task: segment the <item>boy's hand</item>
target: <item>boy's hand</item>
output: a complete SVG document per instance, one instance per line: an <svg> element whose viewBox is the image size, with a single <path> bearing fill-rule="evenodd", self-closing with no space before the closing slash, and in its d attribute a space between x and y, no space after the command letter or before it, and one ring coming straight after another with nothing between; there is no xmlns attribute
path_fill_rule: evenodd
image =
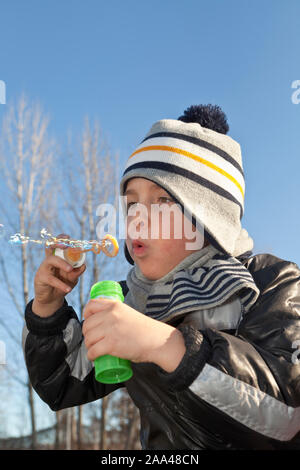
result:
<svg viewBox="0 0 300 470"><path fill-rule="evenodd" d="M98 299L91 299L87 304L84 310L84 321L82 330L88 352L88 359L93 361L97 357L107 354L136 362L154 362L162 368L169 372L174 371L179 364L185 352L185 347L182 335L176 328L156 320L152 319L119 301L111 299L100 298Z"/></svg>
<svg viewBox="0 0 300 470"><path fill-rule="evenodd" d="M45 249L45 259L41 264L35 276L34 283L35 297L33 302L32 309L36 314L43 317L47 317L51 315L59 308L63 305L65 295L70 292L74 288L78 281L79 276L85 271L86 266L84 264L79 268L74 268L66 261L53 254L55 248L67 249L66 245L54 244ZM56 237L59 238L69 238L69 235L61 234Z"/></svg>

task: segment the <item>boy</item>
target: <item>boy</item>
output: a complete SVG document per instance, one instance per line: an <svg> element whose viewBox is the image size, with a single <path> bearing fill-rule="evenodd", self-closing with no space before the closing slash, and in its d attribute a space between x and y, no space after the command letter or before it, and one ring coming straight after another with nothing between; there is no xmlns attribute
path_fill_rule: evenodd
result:
<svg viewBox="0 0 300 470"><path fill-rule="evenodd" d="M191 106L178 120L158 120L128 161L120 185L121 196L126 196L127 223L126 258L133 266L125 281L121 281L125 296L124 304L108 299L90 300L85 308L82 328L72 307L68 306L63 296L74 286L85 268L71 269L64 261L48 253L35 278L35 298L27 305L25 314L24 347L26 362L31 381L38 394L54 410L82 404L102 397L124 385L141 413L141 443L143 449L300 449L300 365L293 354L295 342L300 339L297 301L299 294L299 269L297 265L268 254L252 256L253 241L240 224L244 207L244 177L239 144L226 135L228 127L224 113L216 106ZM132 360L133 377L124 384L103 385L95 381L92 361L105 353ZM170 218L170 238L163 237L164 226L161 218L155 220L151 211L153 204L174 209ZM183 227L187 220L193 224L196 243L187 249L187 236L181 231L181 238L176 237L176 230ZM138 207L146 209L139 218L133 209ZM204 243L198 238L199 228L203 227ZM149 231L158 229L158 237L149 237Z"/></svg>

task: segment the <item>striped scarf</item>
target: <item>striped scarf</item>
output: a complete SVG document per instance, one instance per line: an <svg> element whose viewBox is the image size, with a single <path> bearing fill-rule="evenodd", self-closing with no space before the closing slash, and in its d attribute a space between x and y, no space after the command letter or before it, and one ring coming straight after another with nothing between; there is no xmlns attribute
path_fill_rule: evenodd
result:
<svg viewBox="0 0 300 470"><path fill-rule="evenodd" d="M136 264L127 275L127 283L129 291L125 298L125 303L152 318L161 321L166 322L185 314L220 306L233 297L238 296L242 306L242 313L246 313L256 301L260 292L250 273L237 258L228 255L224 255L210 244L200 250L188 256L172 270L160 279L154 281L146 278Z"/></svg>

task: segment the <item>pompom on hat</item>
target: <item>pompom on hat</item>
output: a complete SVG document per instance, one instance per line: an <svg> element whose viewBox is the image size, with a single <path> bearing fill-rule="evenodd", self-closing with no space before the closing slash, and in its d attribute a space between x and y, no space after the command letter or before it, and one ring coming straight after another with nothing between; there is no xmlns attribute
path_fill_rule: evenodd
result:
<svg viewBox="0 0 300 470"><path fill-rule="evenodd" d="M244 253L248 256L253 248L253 241L248 235L247 231L240 226L244 211L245 183L240 145L236 141L226 134L229 129L226 116L219 106L209 105L190 106L178 120L170 119L164 119L154 123L147 135L128 159L120 184L120 195L123 196L126 189L126 184L131 178L140 177L153 181L167 191L181 207L185 214L195 225L199 224L204 227L204 237L221 252L230 256L238 257ZM133 264L132 260L125 245L125 254L128 261Z"/></svg>

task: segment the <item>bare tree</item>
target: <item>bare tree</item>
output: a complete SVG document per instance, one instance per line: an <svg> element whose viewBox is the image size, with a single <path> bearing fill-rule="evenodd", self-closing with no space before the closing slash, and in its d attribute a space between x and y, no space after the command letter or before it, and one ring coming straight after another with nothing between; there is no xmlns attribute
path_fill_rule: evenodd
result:
<svg viewBox="0 0 300 470"><path fill-rule="evenodd" d="M109 448L118 450L120 449L133 450L137 450L141 449L140 438L140 417L139 412L130 397L126 389L122 388L114 395L110 401L108 411L107 409L108 433L107 440L109 444ZM116 422L118 422L117 429L111 424Z"/></svg>
<svg viewBox="0 0 300 470"><path fill-rule="evenodd" d="M99 204L110 202L117 209L119 189L119 163L117 154L112 155L104 139L97 120L91 128L88 117L85 117L83 132L79 142L72 143L72 138L69 134L68 147L61 160L61 185L64 196L64 231L70 234L72 238L78 238L84 240L97 240L97 220L96 215ZM89 299L90 288L92 284L100 280L101 276L117 277L114 268L116 264L103 254L88 253L86 262L88 268L80 280L79 287L70 298L74 307L79 314L79 319L82 320L81 315L85 305ZM104 397L101 401L100 448L105 448L106 436L105 420L109 397ZM82 407L79 406L77 416L77 447L81 449L82 433ZM70 197L73 193L75 197Z"/></svg>
<svg viewBox="0 0 300 470"><path fill-rule="evenodd" d="M1 174L1 194L0 206L1 222L6 226L6 236L19 232L27 236L38 235L41 225L46 223L51 227L55 208L55 191L51 183L51 169L53 169L55 144L47 135L49 120L43 113L39 104L30 105L23 94L16 106L11 105L3 120L3 128L1 138L0 156ZM37 246L23 244L19 247L7 246L6 250L0 253L0 276L9 298L12 314L7 317L0 314L0 321L10 340L18 348L15 357L20 357L20 334L16 334L23 327L24 309L29 300L29 286L33 286L32 279L43 254ZM32 436L32 447L36 448L36 430L33 391L28 377L20 378L19 368L7 367L7 372L11 374L13 378L27 387L29 405L30 409Z"/></svg>
<svg viewBox="0 0 300 470"><path fill-rule="evenodd" d="M137 408L132 401L126 389L122 388L112 394L107 404L106 415L106 427L104 447L111 450L141 450L140 437L140 416ZM86 414L89 418L90 423L88 427L91 435L91 439L95 439L99 433L99 428L101 428L102 424L101 416L96 402L86 405ZM94 450L98 447L94 446Z"/></svg>
<svg viewBox="0 0 300 470"><path fill-rule="evenodd" d="M60 447L60 433L61 425L60 427L61 413L62 413L60 409L59 411L56 411L56 415L55 432L55 441L54 443L55 449L59 449Z"/></svg>
<svg viewBox="0 0 300 470"><path fill-rule="evenodd" d="M117 207L119 188L119 159L117 154L112 155L101 132L99 124L95 123L92 129L86 117L82 136L73 148L70 141L67 150L62 150L48 136L48 118L44 116L40 106L29 104L23 95L17 105L10 108L4 118L2 134L0 138L0 187L2 197L0 201L0 223L4 224L6 229L6 237L19 232L32 238L39 238L41 228L46 227L52 234L69 233L72 238L90 240L97 240L97 208L99 204L108 202ZM34 275L44 255L44 251L41 247L31 244L14 247L7 244L6 249L0 252L0 276L3 292L11 306L9 318L0 311L0 326L5 331L10 343L15 349L15 365L10 364L5 367L6 373L10 375L11 380L18 381L27 391L30 414L32 437L32 448L37 448L34 392L28 378L20 346L20 334L24 321L24 308L32 296ZM95 425L98 421L98 447L105 448L112 445L112 436L118 436L119 441L113 445L121 449L127 446L136 446L136 437L138 433L137 418L129 401L122 403L115 410L110 405L110 396L102 399L100 413L96 414L92 420ZM91 285L102 278L125 279L123 273L127 271L123 257L116 259L107 258L104 254L87 253L87 270L81 278L77 287L68 297L68 302L73 305L81 320L81 313L88 300ZM74 409L56 413L55 448L84 448L83 423L83 406L77 408L77 416ZM122 421L121 434L112 432L112 417ZM77 428L77 446L74 440ZM127 440L122 437L126 432Z"/></svg>

